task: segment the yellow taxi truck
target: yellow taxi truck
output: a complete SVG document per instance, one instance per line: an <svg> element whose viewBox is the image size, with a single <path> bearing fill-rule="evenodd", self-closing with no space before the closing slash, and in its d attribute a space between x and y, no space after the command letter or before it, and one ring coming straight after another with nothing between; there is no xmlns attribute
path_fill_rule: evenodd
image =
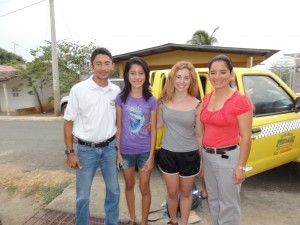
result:
<svg viewBox="0 0 300 225"><path fill-rule="evenodd" d="M247 165L254 168L247 172L248 177L276 167L292 162L300 162L300 98L276 75L270 71L266 70L260 70L248 68L233 68L236 74L233 88L237 88L242 94L248 96L254 106L254 113L252 129L252 145L250 154ZM161 70L157 71L151 71L150 76L150 83L154 96L159 97L165 83L170 70ZM213 88L208 79L208 69L196 68L198 75L198 84L199 88L198 99L202 100L205 93L211 92ZM159 151L163 132L163 128L158 130L156 148ZM298 173L300 173L300 164L298 163L297 166Z"/></svg>

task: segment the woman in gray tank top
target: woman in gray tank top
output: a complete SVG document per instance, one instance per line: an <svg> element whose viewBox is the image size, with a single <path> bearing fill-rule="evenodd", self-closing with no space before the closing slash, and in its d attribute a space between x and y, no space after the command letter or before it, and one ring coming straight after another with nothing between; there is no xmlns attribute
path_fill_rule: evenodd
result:
<svg viewBox="0 0 300 225"><path fill-rule="evenodd" d="M196 97L198 93L197 75L194 67L190 62L184 61L180 61L173 66L168 76L166 84L158 101L159 106L157 116L157 128L164 127L164 133L159 158L158 165L163 174L167 189L168 194L167 198L170 220L167 224L177 225L177 210L180 203L180 225L187 225L191 207L192 199L192 188L196 177L200 171L200 151L202 144L202 126L199 117L199 108L200 102ZM180 202L178 197L180 195Z"/></svg>

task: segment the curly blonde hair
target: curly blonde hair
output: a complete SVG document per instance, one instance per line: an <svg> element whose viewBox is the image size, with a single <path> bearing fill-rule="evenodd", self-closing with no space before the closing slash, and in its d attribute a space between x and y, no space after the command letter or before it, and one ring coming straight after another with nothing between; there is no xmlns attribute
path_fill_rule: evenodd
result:
<svg viewBox="0 0 300 225"><path fill-rule="evenodd" d="M172 100L174 96L175 92L174 84L178 71L184 69L188 69L190 73L191 81L190 85L187 91L190 96L196 97L198 93L197 74L197 73L193 64L187 61L180 61L173 65L173 66L168 76L166 83L158 100L158 104L160 104L164 102L168 102Z"/></svg>

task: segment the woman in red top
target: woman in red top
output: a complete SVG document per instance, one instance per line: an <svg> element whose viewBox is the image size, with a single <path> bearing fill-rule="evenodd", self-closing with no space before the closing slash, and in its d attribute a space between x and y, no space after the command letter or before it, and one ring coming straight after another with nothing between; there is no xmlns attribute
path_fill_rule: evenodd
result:
<svg viewBox="0 0 300 225"><path fill-rule="evenodd" d="M208 77L215 90L204 96L200 117L204 130L202 155L204 176L206 183L208 194L208 201L212 218L214 225L236 225L240 224L240 193L241 183L246 179L246 164L250 152L251 144L251 135L253 111L253 107L248 98L230 87L230 82L234 77L232 61L226 55L218 55L209 62L209 73Z"/></svg>

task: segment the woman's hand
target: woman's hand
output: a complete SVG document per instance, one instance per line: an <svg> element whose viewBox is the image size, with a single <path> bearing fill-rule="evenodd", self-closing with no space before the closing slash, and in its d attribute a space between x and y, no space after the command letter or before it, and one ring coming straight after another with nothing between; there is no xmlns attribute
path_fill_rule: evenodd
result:
<svg viewBox="0 0 300 225"><path fill-rule="evenodd" d="M145 165L142 170L146 172L148 172L152 170L154 165L154 158L153 157L149 157L145 164Z"/></svg>
<svg viewBox="0 0 300 225"><path fill-rule="evenodd" d="M118 169L119 171L123 168L119 166L122 165L120 164L125 165L125 161L124 163L122 156L118 154L116 162L117 169Z"/></svg>
<svg viewBox="0 0 300 225"><path fill-rule="evenodd" d="M151 122L147 123L144 127L150 134L151 130Z"/></svg>
<svg viewBox="0 0 300 225"><path fill-rule="evenodd" d="M241 184L246 178L246 172L243 170L237 167L236 167L234 171L232 179L234 184Z"/></svg>
<svg viewBox="0 0 300 225"><path fill-rule="evenodd" d="M200 170L199 177L203 177L204 176L203 163L202 157L201 156L200 165Z"/></svg>

